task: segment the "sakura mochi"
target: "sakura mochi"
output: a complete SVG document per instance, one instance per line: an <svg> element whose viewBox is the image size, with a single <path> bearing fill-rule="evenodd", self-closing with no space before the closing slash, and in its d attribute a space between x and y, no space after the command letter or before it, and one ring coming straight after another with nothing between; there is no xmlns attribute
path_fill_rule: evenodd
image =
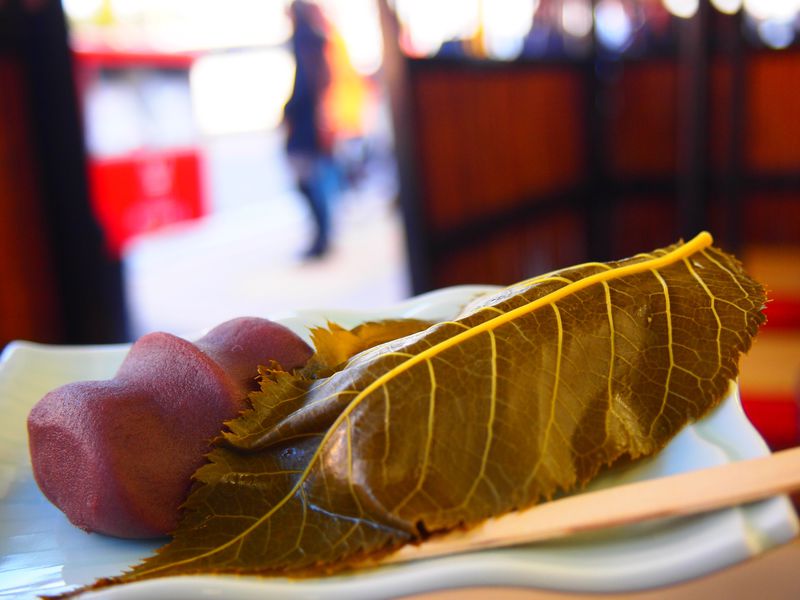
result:
<svg viewBox="0 0 800 600"><path fill-rule="evenodd" d="M28 417L29 445L35 479L45 496L67 515L72 523L85 530L128 538L146 538L167 535L176 528L180 505L188 494L192 475L203 463L212 439L220 433L224 424L246 407L247 392L256 385L257 366L277 362L288 371L303 366L313 353L310 347L289 329L265 319L246 317L224 322L195 343L160 331L143 336L133 345L113 380L70 383L50 392L37 403Z"/></svg>

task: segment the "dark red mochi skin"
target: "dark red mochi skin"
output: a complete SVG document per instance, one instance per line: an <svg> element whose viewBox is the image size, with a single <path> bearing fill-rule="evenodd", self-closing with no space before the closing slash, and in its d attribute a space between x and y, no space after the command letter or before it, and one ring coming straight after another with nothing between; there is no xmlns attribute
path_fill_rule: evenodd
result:
<svg viewBox="0 0 800 600"><path fill-rule="evenodd" d="M45 496L66 514L72 523L83 529L126 538L146 538L167 535L176 528L180 505L186 498L193 473L202 465L212 439L220 433L224 423L246 407L246 392L254 387L257 367L275 361L288 370L300 367L311 357L311 348L290 330L268 320L246 317L222 323L194 344L168 333L151 333L135 342L113 380L70 383L50 392L35 405L28 418L29 445L35 479Z"/></svg>

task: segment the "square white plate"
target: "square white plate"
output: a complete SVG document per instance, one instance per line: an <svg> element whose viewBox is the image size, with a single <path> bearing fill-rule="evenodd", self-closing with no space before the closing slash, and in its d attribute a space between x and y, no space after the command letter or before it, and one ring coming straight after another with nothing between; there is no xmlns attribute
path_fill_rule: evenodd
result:
<svg viewBox="0 0 800 600"><path fill-rule="evenodd" d="M484 585L524 586L569 591L622 592L665 585L703 575L738 562L792 539L798 532L797 516L786 498L782 497L690 518L664 520L530 546L468 554L315 579L295 579L215 576L168 578L110 588L86 596L107 599L195 598L206 595L242 598L333 598L362 599L406 595L445 588ZM42 496L33 480L27 447L26 418L31 406L48 391L69 381L112 378L129 346L55 347L16 341L8 346L0 359L0 596L26 597L46 593L57 593L118 573L151 553L161 541L127 541L79 531ZM589 490L766 455L768 448L742 412L736 386L717 410L683 431L659 455L601 476ZM451 318L474 296L497 289L489 286L461 286L425 294L386 309L368 312L308 311L276 319L308 339L308 327L331 320L349 328L362 321L391 317L412 317L435 320Z"/></svg>

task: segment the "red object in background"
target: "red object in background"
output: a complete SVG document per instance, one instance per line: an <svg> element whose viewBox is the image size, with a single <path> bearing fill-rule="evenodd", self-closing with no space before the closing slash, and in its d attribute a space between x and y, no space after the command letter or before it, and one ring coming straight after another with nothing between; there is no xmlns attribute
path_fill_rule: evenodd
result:
<svg viewBox="0 0 800 600"><path fill-rule="evenodd" d="M743 408L749 420L766 441L771 450L776 451L797 446L800 442L800 403L789 398L781 397L772 398L759 396L750 400L743 398Z"/></svg>
<svg viewBox="0 0 800 600"><path fill-rule="evenodd" d="M777 392L764 392L757 389L742 389L742 406L749 420L762 436L772 451L776 451L800 445L800 370L795 375L796 386ZM780 295L769 300L766 311L767 320L763 332L796 335L800 332L800 298L790 295ZM787 357L786 366L793 369L796 365L796 358Z"/></svg>
<svg viewBox="0 0 800 600"><path fill-rule="evenodd" d="M199 217L204 214L204 204L201 186L201 159L198 151L194 149L160 150L156 152L142 152L118 158L91 158L89 162L89 174L94 211L105 233L109 251L119 258L126 242L136 235L157 229L165 225Z"/></svg>
<svg viewBox="0 0 800 600"><path fill-rule="evenodd" d="M772 332L778 329L787 330L795 330L800 331L800 298L784 297L768 300L766 313L767 315L767 322L765 326Z"/></svg>
<svg viewBox="0 0 800 600"><path fill-rule="evenodd" d="M189 99L189 71L197 55L190 53L167 53L75 46L73 53L77 82L87 128L87 157L92 209L102 228L110 254L119 259L125 245L132 237L171 224L199 217L206 213L202 185L202 157L197 147L193 128L186 128L188 121L182 122L185 129L167 131L166 142L154 133L175 125L174 115L176 90L184 88ZM167 112L153 110L154 103L161 103L165 94L172 99ZM166 76L173 83L164 88ZM187 103L184 109L191 113L191 104Z"/></svg>
<svg viewBox="0 0 800 600"><path fill-rule="evenodd" d="M81 68L121 68L144 67L189 69L199 54L190 52L178 53L167 53L151 51L138 51L101 48L82 47L77 43L73 49L73 56Z"/></svg>

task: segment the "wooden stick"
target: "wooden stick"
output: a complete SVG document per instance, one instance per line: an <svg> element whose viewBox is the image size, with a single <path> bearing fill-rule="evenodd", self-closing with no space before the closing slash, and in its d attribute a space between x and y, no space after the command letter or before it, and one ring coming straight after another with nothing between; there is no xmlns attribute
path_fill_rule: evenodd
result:
<svg viewBox="0 0 800 600"><path fill-rule="evenodd" d="M730 463L724 465L563 498L488 520L474 528L435 536L418 545L408 545L381 560L382 564L403 562L476 550L519 545L658 518L683 516L741 504L800 489L800 446L760 458Z"/></svg>

